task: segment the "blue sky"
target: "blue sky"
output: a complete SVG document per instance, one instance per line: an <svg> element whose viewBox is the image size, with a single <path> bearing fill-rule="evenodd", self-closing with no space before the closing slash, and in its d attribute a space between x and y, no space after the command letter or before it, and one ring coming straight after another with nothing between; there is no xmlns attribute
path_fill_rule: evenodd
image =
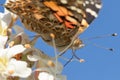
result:
<svg viewBox="0 0 120 80"><path fill-rule="evenodd" d="M72 62L64 68L63 73L63 74L67 75L68 79L69 80L120 80L120 23L120 4L120 0L102 0L103 4L103 7L100 12L99 17L95 20L94 21L90 26L84 33L80 35L80 38L83 39L84 42L86 46L84 48L77 50L76 54L82 58L86 60L85 61L84 63L74 62ZM35 46L41 49L46 53L50 55L53 54L53 50L51 47L47 48L45 47L49 45L47 45L40 40L37 43L41 45L37 45ZM84 38L94 37L96 36L108 34L112 34L113 33L118 33L118 36L116 37L110 37L98 39L88 40L84 40ZM109 48L114 48L114 52L109 51L105 49L99 48L91 45L95 43L101 46ZM69 52L65 54L65 55L69 57L70 53L70 50ZM3 3L4 0L0 0L0 3ZM17 24L21 25L20 23Z"/></svg>

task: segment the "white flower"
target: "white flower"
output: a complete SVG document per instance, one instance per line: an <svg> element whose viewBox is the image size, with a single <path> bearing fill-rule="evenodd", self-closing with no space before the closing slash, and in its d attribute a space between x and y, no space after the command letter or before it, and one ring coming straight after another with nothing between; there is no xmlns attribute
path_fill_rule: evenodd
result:
<svg viewBox="0 0 120 80"><path fill-rule="evenodd" d="M47 72L40 72L38 78L40 80L66 80L66 77L62 75L57 75L55 76Z"/></svg>
<svg viewBox="0 0 120 80"><path fill-rule="evenodd" d="M7 75L5 74L12 76L18 76L22 78L26 78L27 77L31 74L32 70L31 69L27 67L27 63L24 61L19 61L15 59L11 59L9 62L6 70L3 74Z"/></svg>
<svg viewBox="0 0 120 80"><path fill-rule="evenodd" d="M8 36L4 36L0 35L0 49L3 49L4 48L8 38Z"/></svg>
<svg viewBox="0 0 120 80"><path fill-rule="evenodd" d="M2 31L3 32L8 30L7 29L12 27L17 18L18 17L14 14L10 12L4 8L4 13L0 12L0 35ZM5 33L4 35L6 35ZM6 2L7 2L7 1L6 0Z"/></svg>
<svg viewBox="0 0 120 80"><path fill-rule="evenodd" d="M9 13L8 15L6 14L0 13L0 49L4 48L8 38L7 33L7 27L8 27L7 23L9 23L10 20L6 20L6 18L4 17L9 17ZM8 21L6 22L4 21Z"/></svg>
<svg viewBox="0 0 120 80"><path fill-rule="evenodd" d="M63 66L59 61L55 61L55 59L54 58L47 55L43 53L39 50L35 49L33 49L33 51L32 55L27 55L27 58L31 61L36 62L34 61L38 61L37 65L40 65L40 69L38 66L36 70L41 71L45 71L55 74L55 73L60 74L63 68ZM49 65L49 69L48 67ZM55 70L56 68L56 72Z"/></svg>
<svg viewBox="0 0 120 80"><path fill-rule="evenodd" d="M1 49L0 52L0 73L3 77L12 76L16 76L24 78L29 76L31 73L32 72L30 68L27 67L27 63L23 61L15 60L17 59L11 58L13 57L17 54L22 53L24 51L25 51L26 48L24 46L20 45L16 45L10 48Z"/></svg>
<svg viewBox="0 0 120 80"><path fill-rule="evenodd" d="M40 72L38 78L40 80L54 80L54 76L46 72Z"/></svg>
<svg viewBox="0 0 120 80"><path fill-rule="evenodd" d="M66 76L61 75L61 74L63 67L63 65L59 62L54 60L56 59L53 58L48 56L40 51L36 49L36 51L35 49L32 55L29 55L27 56L30 61L35 61L39 62L35 65L37 66L35 70L35 74L36 72L40 74L36 77L40 80L66 80ZM55 75L56 73L56 77Z"/></svg>
<svg viewBox="0 0 120 80"><path fill-rule="evenodd" d="M6 27L7 29L10 23L12 18L11 13L7 13L9 12L5 13L0 13L0 20L2 21L0 21L2 28L6 29Z"/></svg>
<svg viewBox="0 0 120 80"><path fill-rule="evenodd" d="M15 18L14 14L13 14L8 11L6 9L4 13L0 13L0 80L1 78L3 79L4 77L4 80L9 76L17 76L23 78L25 78L29 76L29 74L30 76L32 72L31 68L29 68L27 67L27 63L24 61L17 60L13 58L14 56L20 53L24 53L22 52L26 50L26 49L23 45L19 45L11 46L8 45L7 49L6 47L5 49L6 45L7 41L8 43L8 29L12 27L13 25L13 23L11 23L13 19L14 18ZM9 37L11 37L10 35Z"/></svg>
<svg viewBox="0 0 120 80"><path fill-rule="evenodd" d="M5 23L3 19L5 19L2 17L6 16L0 13L0 35L3 36L7 36L7 28L8 26L6 22Z"/></svg>
<svg viewBox="0 0 120 80"><path fill-rule="evenodd" d="M4 27L4 29L8 28L11 23L12 19L15 18L16 18L16 16L8 11L6 9L4 13L0 13L0 21L1 19L0 23L3 29Z"/></svg>
<svg viewBox="0 0 120 80"><path fill-rule="evenodd" d="M0 12L0 35L5 36L9 35L8 34L7 31L8 33L8 29L12 27L14 22L15 22L16 19L14 19L18 17L16 17L11 13L8 11L6 11L3 13Z"/></svg>

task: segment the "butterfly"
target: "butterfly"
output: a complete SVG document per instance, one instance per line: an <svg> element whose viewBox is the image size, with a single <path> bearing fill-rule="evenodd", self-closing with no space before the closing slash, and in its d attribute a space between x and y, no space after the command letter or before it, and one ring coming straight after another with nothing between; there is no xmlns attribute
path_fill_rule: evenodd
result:
<svg viewBox="0 0 120 80"><path fill-rule="evenodd" d="M38 33L44 41L50 45L54 46L53 44L53 40L54 38L55 45L58 50L63 52L70 48L80 48L84 45L83 44L82 40L81 40L77 37L86 30L89 26L92 21L96 18L97 18L100 8L101 10L102 5L101 0L17 0L15 1L9 1L6 5L5 3L5 8L17 15L18 15L21 20L21 21L26 28L31 31Z"/></svg>

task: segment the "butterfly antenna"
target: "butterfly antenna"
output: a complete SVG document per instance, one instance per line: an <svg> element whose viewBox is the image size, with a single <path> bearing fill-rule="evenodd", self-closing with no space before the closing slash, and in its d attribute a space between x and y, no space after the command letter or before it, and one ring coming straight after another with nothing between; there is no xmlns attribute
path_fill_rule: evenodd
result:
<svg viewBox="0 0 120 80"><path fill-rule="evenodd" d="M110 48L104 47L94 43L93 46L104 49L108 50L112 52L114 51L114 48Z"/></svg>
<svg viewBox="0 0 120 80"><path fill-rule="evenodd" d="M109 37L113 36L114 37L118 35L117 33L114 33L110 34L99 36L88 38L81 39L84 40L89 40L96 39Z"/></svg>
<svg viewBox="0 0 120 80"><path fill-rule="evenodd" d="M101 38L109 37L113 36L111 37L115 37L119 34L115 33L111 33L113 34L109 34L100 36L89 38L83 39L85 40L89 40ZM109 48L98 45L99 44L92 43L93 46L104 49L108 50L113 52L115 50L113 48Z"/></svg>
<svg viewBox="0 0 120 80"><path fill-rule="evenodd" d="M54 73L56 79L57 66L58 62L57 52L55 42L55 36L52 32L50 35L52 39L52 43L54 48L55 60L56 65L55 68L55 75Z"/></svg>

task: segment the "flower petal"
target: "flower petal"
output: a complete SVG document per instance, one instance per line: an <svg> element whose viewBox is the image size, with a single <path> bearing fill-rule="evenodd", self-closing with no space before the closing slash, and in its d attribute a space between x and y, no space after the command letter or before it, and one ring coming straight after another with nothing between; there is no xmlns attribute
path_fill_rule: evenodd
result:
<svg viewBox="0 0 120 80"><path fill-rule="evenodd" d="M7 28L10 23L12 18L10 13L3 13L5 14L0 13L1 24L3 28Z"/></svg>
<svg viewBox="0 0 120 80"><path fill-rule="evenodd" d="M25 77L31 76L29 75L33 72L32 71L31 69L27 67L27 63L24 61L20 61L13 59L12 58L9 64L8 70L12 70L10 69L14 70L14 72L11 76L18 76L22 78L27 78ZM10 66L14 66L14 69L12 67Z"/></svg>
<svg viewBox="0 0 120 80"><path fill-rule="evenodd" d="M3 49L4 48L6 43L8 39L8 36L1 36L0 34L0 49Z"/></svg>
<svg viewBox="0 0 120 80"><path fill-rule="evenodd" d="M35 55L27 55L27 58L31 61L37 61L41 58L39 56Z"/></svg>
<svg viewBox="0 0 120 80"><path fill-rule="evenodd" d="M46 72L40 72L38 78L40 80L54 80L54 76Z"/></svg>
<svg viewBox="0 0 120 80"><path fill-rule="evenodd" d="M9 48L7 56L11 58L12 57L16 55L17 54L21 53L27 49L22 45L16 45L14 46L10 48Z"/></svg>

